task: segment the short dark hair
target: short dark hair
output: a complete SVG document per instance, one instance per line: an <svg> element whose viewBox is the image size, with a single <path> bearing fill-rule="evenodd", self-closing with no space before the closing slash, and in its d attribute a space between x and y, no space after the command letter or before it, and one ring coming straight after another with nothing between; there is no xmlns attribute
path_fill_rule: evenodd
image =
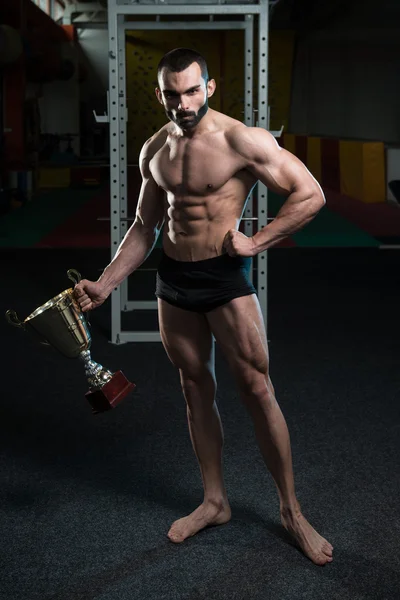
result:
<svg viewBox="0 0 400 600"><path fill-rule="evenodd" d="M207 64L205 58L197 52L193 50L185 48L176 48L163 56L158 65L157 72L157 78L159 79L162 69L165 68L172 72L180 72L188 68L192 63L196 62L200 67L202 76L207 84L209 76Z"/></svg>

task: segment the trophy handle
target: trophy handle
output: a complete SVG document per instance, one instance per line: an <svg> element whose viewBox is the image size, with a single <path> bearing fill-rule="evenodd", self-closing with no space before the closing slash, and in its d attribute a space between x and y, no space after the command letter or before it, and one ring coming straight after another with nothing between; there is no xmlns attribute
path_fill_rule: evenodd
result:
<svg viewBox="0 0 400 600"><path fill-rule="evenodd" d="M73 269L69 269L67 272L68 277L73 283L78 284L81 280L82 279L81 275L77 270ZM90 312L87 312L86 316L86 320L89 327L91 326L89 319Z"/></svg>
<svg viewBox="0 0 400 600"><path fill-rule="evenodd" d="M81 275L77 270L73 269L69 269L67 272L67 275L68 277L73 283L78 284L81 280L82 279Z"/></svg>
<svg viewBox="0 0 400 600"><path fill-rule="evenodd" d="M25 330L26 328L23 322L21 322L17 315L17 313L13 310L8 310L6 313L6 318L9 323L14 326ZM39 341L41 344L50 346L49 342L41 337L38 333L39 332L35 332L35 333L39 339L40 337Z"/></svg>
<svg viewBox="0 0 400 600"><path fill-rule="evenodd" d="M20 328L25 329L23 322L21 322L17 315L17 313L13 310L10 310L6 311L6 318L9 323L14 326Z"/></svg>

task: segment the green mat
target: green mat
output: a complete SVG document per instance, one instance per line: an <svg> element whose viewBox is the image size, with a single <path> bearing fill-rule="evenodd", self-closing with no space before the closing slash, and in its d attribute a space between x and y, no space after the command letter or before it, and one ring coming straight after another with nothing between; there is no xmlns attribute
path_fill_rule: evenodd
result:
<svg viewBox="0 0 400 600"><path fill-rule="evenodd" d="M379 241L362 230L346 219L328 209L326 204L316 217L306 226L300 231L291 236L297 246L304 247L372 247L380 245ZM284 198L269 191L268 196L268 213L269 217L276 217L285 200Z"/></svg>
<svg viewBox="0 0 400 600"><path fill-rule="evenodd" d="M38 243L42 238L61 224L96 194L99 190L87 189L78 190L64 189L58 189L41 193L22 207L0 217L0 247L31 247Z"/></svg>

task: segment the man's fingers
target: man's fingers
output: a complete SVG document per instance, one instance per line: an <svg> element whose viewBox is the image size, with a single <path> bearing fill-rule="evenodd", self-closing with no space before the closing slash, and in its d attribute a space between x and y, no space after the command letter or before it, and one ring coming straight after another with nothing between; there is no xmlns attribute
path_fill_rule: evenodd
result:
<svg viewBox="0 0 400 600"><path fill-rule="evenodd" d="M80 304L81 304L89 298L87 294L82 290L80 294L79 292L77 295L77 299L79 303Z"/></svg>
<svg viewBox="0 0 400 600"><path fill-rule="evenodd" d="M84 279L82 280L74 286L74 290L77 296L82 296L86 293L85 288L88 281Z"/></svg>
<svg viewBox="0 0 400 600"><path fill-rule="evenodd" d="M90 287L90 282L86 280L82 280L82 281L75 285L74 290L76 299L79 305L82 312L87 312L93 309L94 307L93 301L91 297L92 294L89 290L89 295L86 291L86 286Z"/></svg>
<svg viewBox="0 0 400 600"><path fill-rule="evenodd" d="M82 297L85 293L83 288L80 284L76 284L74 288L75 295L78 297Z"/></svg>
<svg viewBox="0 0 400 600"><path fill-rule="evenodd" d="M78 302L82 310L88 310L88 307L92 305L92 300L82 288L77 288L79 289L74 289L76 296L77 302Z"/></svg>
<svg viewBox="0 0 400 600"><path fill-rule="evenodd" d="M236 254L235 250L233 246L233 240L235 232L234 230L229 230L226 234L224 239L223 246L228 254L231 256L235 256Z"/></svg>
<svg viewBox="0 0 400 600"><path fill-rule="evenodd" d="M232 236L232 232L230 229L226 234L224 238L223 245L224 248L228 251L231 247Z"/></svg>
<svg viewBox="0 0 400 600"><path fill-rule="evenodd" d="M79 302L81 309L84 313L85 312L92 309L92 302L90 298L86 297L86 299L82 301Z"/></svg>

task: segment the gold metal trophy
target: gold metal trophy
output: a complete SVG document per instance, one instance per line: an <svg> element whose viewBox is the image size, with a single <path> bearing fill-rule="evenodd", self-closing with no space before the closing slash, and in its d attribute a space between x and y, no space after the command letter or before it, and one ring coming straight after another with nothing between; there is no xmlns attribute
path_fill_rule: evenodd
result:
<svg viewBox="0 0 400 600"><path fill-rule="evenodd" d="M6 316L9 323L22 329L31 331L40 338L41 343L52 346L68 358L80 358L84 363L85 371L89 385L89 391L85 394L95 414L113 408L133 390L136 386L128 381L120 370L113 373L91 359L90 348L92 339L87 322L75 297L73 288L69 288L53 298L35 310L22 323L14 310L7 310ZM76 270L72 269L67 271L68 278L76 284L80 282L81 276Z"/></svg>

